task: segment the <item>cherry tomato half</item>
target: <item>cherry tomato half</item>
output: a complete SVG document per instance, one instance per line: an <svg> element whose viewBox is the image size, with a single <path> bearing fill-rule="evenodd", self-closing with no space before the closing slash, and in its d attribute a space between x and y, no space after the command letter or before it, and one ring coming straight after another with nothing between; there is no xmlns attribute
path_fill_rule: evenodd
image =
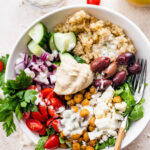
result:
<svg viewBox="0 0 150 150"><path fill-rule="evenodd" d="M52 123L52 125L56 132L60 132L60 129L59 128L61 125L60 119L55 119Z"/></svg>
<svg viewBox="0 0 150 150"><path fill-rule="evenodd" d="M29 90L33 90L31 89L36 90L37 88L37 86L35 85L31 85L26 89Z"/></svg>
<svg viewBox="0 0 150 150"><path fill-rule="evenodd" d="M54 97L50 99L50 103L53 107L56 111L59 107L64 106L64 105L61 99L57 98L54 98Z"/></svg>
<svg viewBox="0 0 150 150"><path fill-rule="evenodd" d="M41 136L46 134L46 128L44 124L42 130L39 131L39 135L41 135Z"/></svg>
<svg viewBox="0 0 150 150"><path fill-rule="evenodd" d="M39 109L41 113L44 117L45 119L49 119L48 118L47 106L45 105L39 104Z"/></svg>
<svg viewBox="0 0 150 150"><path fill-rule="evenodd" d="M54 89L48 88L46 88L42 90L41 93L44 99L45 98L46 98L48 94L49 94L54 91L52 90Z"/></svg>
<svg viewBox="0 0 150 150"><path fill-rule="evenodd" d="M98 5L100 5L101 0L87 0L87 4Z"/></svg>
<svg viewBox="0 0 150 150"><path fill-rule="evenodd" d="M23 117L25 120L29 119L31 113L29 112L25 112L23 113Z"/></svg>
<svg viewBox="0 0 150 150"><path fill-rule="evenodd" d="M3 70L3 63L0 59L0 72L4 71Z"/></svg>
<svg viewBox="0 0 150 150"><path fill-rule="evenodd" d="M43 129L43 126L41 122L35 119L28 119L26 122L27 127L32 131L39 131Z"/></svg>
<svg viewBox="0 0 150 150"><path fill-rule="evenodd" d="M38 121L45 122L46 121L45 117L38 111L39 112L31 112L31 115L33 119L40 120Z"/></svg>
<svg viewBox="0 0 150 150"><path fill-rule="evenodd" d="M59 116L53 108L54 107L50 106L48 108L48 112L50 116L54 118L58 118Z"/></svg>
<svg viewBox="0 0 150 150"><path fill-rule="evenodd" d="M57 135L51 135L47 140L44 146L44 148L50 149L54 149L58 147L59 147L60 141L59 140L59 136Z"/></svg>

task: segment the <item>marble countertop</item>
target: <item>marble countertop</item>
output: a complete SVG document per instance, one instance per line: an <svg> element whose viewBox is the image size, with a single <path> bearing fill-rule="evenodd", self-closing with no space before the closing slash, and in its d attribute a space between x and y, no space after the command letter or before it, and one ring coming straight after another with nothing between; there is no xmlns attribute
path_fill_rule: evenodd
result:
<svg viewBox="0 0 150 150"><path fill-rule="evenodd" d="M1 0L0 11L0 20L1 18L0 25L0 53L3 54L10 53L14 44L18 38L19 36L29 24L31 24L34 20L43 15L47 12L53 10L42 11L42 10L31 7L28 5L24 4L24 0ZM101 5L119 12L126 16L138 25L146 35L150 40L150 8L138 8L130 5L124 0L101 0ZM0 149L3 150L7 149L10 150L33 150L35 146L30 146L30 141L26 141L26 146L23 146L22 141L22 140L24 136L21 130L17 126L17 132L16 132L12 135L10 137L6 137L5 133L2 129L0 123ZM145 129L139 137L134 141L126 148L123 150L149 150L150 142L150 122ZM84 4L86 0L65 0L64 4L61 7L68 5Z"/></svg>

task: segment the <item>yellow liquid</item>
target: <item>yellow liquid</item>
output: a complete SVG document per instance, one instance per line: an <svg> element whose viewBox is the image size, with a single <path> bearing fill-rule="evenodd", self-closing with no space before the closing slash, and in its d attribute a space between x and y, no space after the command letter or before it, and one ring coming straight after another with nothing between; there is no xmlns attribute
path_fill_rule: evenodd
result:
<svg viewBox="0 0 150 150"><path fill-rule="evenodd" d="M140 6L150 6L150 0L126 0L132 4L133 4Z"/></svg>

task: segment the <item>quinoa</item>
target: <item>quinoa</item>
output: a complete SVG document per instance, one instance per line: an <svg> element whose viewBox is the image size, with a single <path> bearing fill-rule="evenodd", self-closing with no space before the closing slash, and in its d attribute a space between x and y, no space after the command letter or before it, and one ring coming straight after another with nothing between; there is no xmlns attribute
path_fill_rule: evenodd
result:
<svg viewBox="0 0 150 150"><path fill-rule="evenodd" d="M76 46L73 50L72 53L77 55L86 61L86 63L89 63L95 59L101 56L106 56L111 58L111 61L115 61L118 56L123 53L127 52L131 52L135 53L136 51L131 41L124 32L122 28L117 25L113 24L109 21L104 21L96 18L87 13L83 10L80 10L67 18L65 22L57 25L55 28L55 31L64 33L69 32L73 32L76 34L77 38L77 42Z"/></svg>

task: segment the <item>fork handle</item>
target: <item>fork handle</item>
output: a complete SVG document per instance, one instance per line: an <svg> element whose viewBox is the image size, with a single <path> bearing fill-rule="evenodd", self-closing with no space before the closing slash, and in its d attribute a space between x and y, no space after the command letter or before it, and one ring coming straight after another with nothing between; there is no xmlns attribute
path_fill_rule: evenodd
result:
<svg viewBox="0 0 150 150"><path fill-rule="evenodd" d="M122 127L120 127L117 138L115 145L114 150L120 150L121 145L123 138L124 140L125 133L125 129Z"/></svg>

